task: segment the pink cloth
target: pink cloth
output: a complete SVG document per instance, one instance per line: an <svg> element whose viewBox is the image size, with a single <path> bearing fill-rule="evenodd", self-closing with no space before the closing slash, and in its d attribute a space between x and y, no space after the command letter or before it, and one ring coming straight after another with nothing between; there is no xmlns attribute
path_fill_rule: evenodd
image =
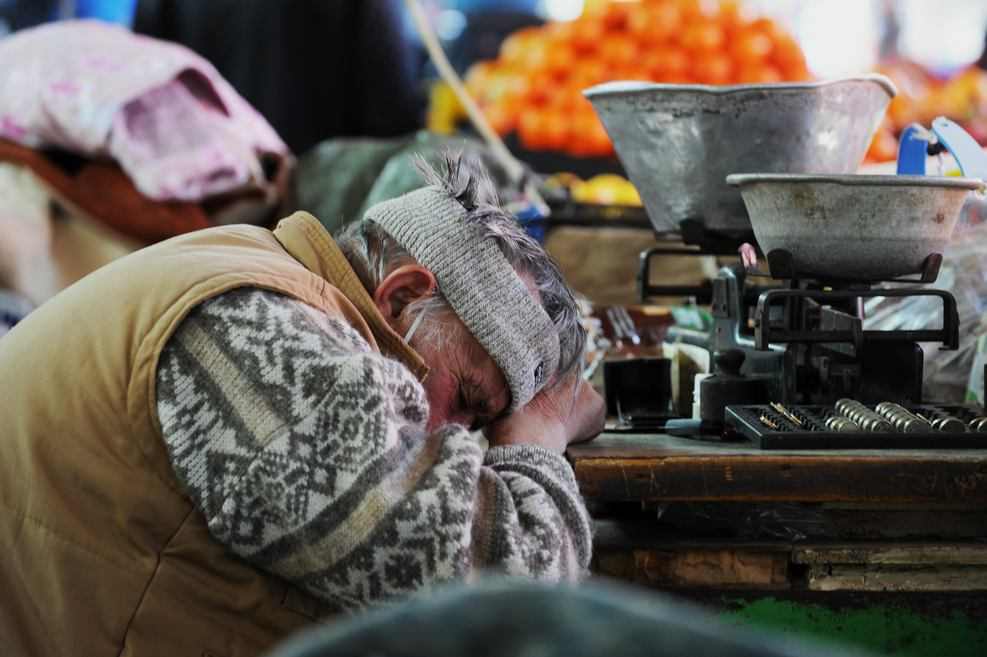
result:
<svg viewBox="0 0 987 657"><path fill-rule="evenodd" d="M197 201L209 196L248 189L261 189L269 199L277 193L274 183L266 178L263 163L285 164L292 156L272 127L204 59L183 46L136 35L123 28L94 21L67 21L22 31L0 40L0 137L34 148L52 145L92 157L108 157L116 160L143 194L153 199Z"/></svg>

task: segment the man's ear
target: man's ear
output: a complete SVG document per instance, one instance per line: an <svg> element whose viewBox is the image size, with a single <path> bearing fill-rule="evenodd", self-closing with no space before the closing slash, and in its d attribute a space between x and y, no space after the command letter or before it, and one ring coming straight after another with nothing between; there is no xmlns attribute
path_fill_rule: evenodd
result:
<svg viewBox="0 0 987 657"><path fill-rule="evenodd" d="M399 267L386 276L377 287L373 295L373 300L378 309L389 322L396 320L404 308L410 303L423 300L433 295L436 289L436 279L430 270L418 264L410 264Z"/></svg>

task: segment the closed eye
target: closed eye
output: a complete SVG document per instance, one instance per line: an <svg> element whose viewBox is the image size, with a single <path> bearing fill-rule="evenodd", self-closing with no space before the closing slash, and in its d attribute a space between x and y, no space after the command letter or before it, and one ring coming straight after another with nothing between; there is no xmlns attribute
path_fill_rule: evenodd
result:
<svg viewBox="0 0 987 657"><path fill-rule="evenodd" d="M474 420L470 428L476 430L492 422L494 418L489 408L489 402L480 385L475 379L467 377L462 380L459 387L458 402L459 408L473 416Z"/></svg>

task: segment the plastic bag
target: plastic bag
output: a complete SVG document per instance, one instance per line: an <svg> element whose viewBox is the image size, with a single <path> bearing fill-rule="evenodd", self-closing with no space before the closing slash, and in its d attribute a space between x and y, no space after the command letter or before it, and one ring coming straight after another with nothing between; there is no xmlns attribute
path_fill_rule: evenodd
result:
<svg viewBox="0 0 987 657"><path fill-rule="evenodd" d="M926 400L953 403L984 401L982 380L987 319L987 222L978 218L974 224L970 224L944 249L943 261L937 281L931 287L952 292L956 299L959 318L960 345L957 351L944 351L936 344L923 344L924 358L924 396ZM869 330L914 330L940 327L942 323L942 302L936 297L877 298L867 299L865 306L865 328Z"/></svg>

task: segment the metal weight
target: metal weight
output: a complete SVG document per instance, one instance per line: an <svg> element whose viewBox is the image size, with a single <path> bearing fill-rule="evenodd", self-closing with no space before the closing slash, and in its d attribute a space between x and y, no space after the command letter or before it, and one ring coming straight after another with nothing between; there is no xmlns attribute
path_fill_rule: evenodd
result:
<svg viewBox="0 0 987 657"><path fill-rule="evenodd" d="M837 432L855 432L860 431L860 426L848 418L834 415L828 418L824 423L827 429Z"/></svg>
<svg viewBox="0 0 987 657"><path fill-rule="evenodd" d="M842 398L835 403L835 408L846 417L857 424L862 430L872 432L889 432L893 430L892 425L878 414L857 401L846 398Z"/></svg>
<svg viewBox="0 0 987 657"><path fill-rule="evenodd" d="M876 405L875 410L879 415L889 422L896 431L904 433L912 433L929 432L933 429L930 422L912 413L902 406L892 402L882 402Z"/></svg>

